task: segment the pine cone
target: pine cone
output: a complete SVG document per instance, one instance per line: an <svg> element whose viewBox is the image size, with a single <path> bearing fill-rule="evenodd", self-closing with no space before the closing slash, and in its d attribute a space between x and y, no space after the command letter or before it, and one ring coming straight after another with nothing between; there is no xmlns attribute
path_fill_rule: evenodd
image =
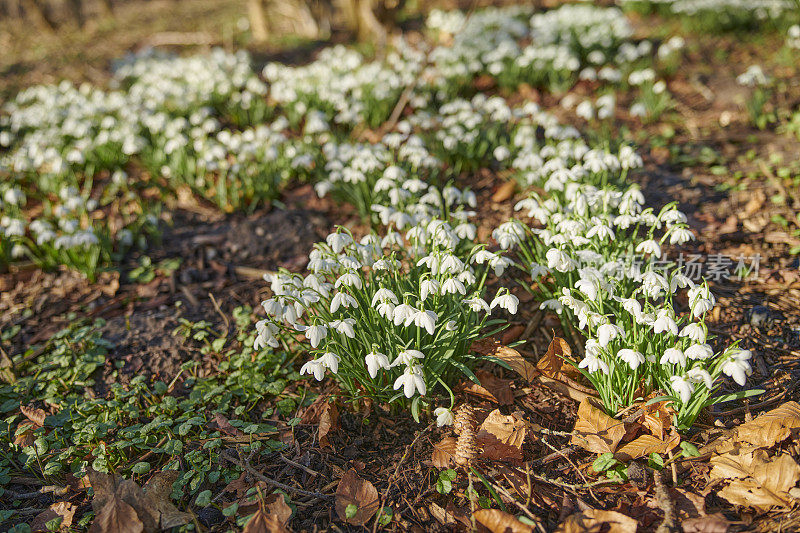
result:
<svg viewBox="0 0 800 533"><path fill-rule="evenodd" d="M478 426L475 414L475 410L469 406L462 406L456 413L454 423L454 428L458 436L454 457L455 463L460 466L467 466L478 455L479 449L475 442Z"/></svg>

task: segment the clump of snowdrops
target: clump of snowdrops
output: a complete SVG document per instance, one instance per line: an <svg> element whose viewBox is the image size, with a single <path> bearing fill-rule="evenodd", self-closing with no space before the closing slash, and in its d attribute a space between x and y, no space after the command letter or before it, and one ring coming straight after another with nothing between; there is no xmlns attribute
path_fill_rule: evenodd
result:
<svg viewBox="0 0 800 533"><path fill-rule="evenodd" d="M262 304L268 318L257 322L257 346L275 346L298 340L306 348L309 358L300 371L321 380L329 373L352 400L366 399L396 405L409 404L417 418L421 407L430 408L441 395L449 396L452 408L452 385L465 378L477 380L470 369L478 359L469 350L473 342L504 329L501 320L491 318L492 313L502 308L512 314L517 312L518 299L503 287L492 297L487 297L486 280L490 272L500 276L510 262L500 254L487 251L484 246L462 238L444 221L434 219L410 228L404 235L390 229L382 238L373 233L358 241L343 227L315 246L309 257L308 274L304 276L283 271L268 277L273 295Z"/></svg>
<svg viewBox="0 0 800 533"><path fill-rule="evenodd" d="M641 283L631 295L617 277L588 266L580 270L581 279L575 288L563 287L559 302L577 318L578 328L587 336L584 358L576 365L598 392L606 410L613 415L638 402L667 400L673 412L673 423L680 431L689 429L702 409L714 404L759 393L764 391L742 391L732 394L720 394L721 376L728 375L742 388L751 372L750 351L737 348L736 343L719 352L710 345L705 318L715 305L715 300L706 284L696 285L677 268L659 271L649 267L641 276ZM687 313L679 313L672 302L683 289L687 293L689 308Z"/></svg>

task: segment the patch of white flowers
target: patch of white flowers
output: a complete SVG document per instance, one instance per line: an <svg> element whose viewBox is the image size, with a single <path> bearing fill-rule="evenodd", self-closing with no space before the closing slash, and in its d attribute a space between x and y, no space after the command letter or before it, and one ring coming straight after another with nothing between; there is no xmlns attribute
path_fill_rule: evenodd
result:
<svg viewBox="0 0 800 533"><path fill-rule="evenodd" d="M304 276L283 271L267 277L273 296L261 303L268 317L257 324L256 346L278 346L282 338L297 337L312 357L302 367L301 374L310 374L320 381L327 374L334 375L341 388L354 398L365 397L384 402L427 398L435 390L446 393L458 379L474 377L469 369L475 361L469 350L472 342L487 335L500 321L490 319L491 313L502 310L515 315L519 301L504 288L493 296L487 295L485 284L488 272L501 275L510 262L502 256L459 236L449 224L439 219L432 219L408 229L404 235L392 230L382 236L370 234L357 241L343 228L329 235L324 243L317 244L309 257L308 274Z"/></svg>

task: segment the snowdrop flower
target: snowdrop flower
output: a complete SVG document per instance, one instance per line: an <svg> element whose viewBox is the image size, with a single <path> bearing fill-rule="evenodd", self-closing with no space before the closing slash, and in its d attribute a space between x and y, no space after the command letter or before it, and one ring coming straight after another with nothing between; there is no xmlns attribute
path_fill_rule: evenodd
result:
<svg viewBox="0 0 800 533"><path fill-rule="evenodd" d="M380 288L375 294L372 299L372 305L375 306L377 302L391 302L397 305L398 301L397 296L390 290L386 288Z"/></svg>
<svg viewBox="0 0 800 533"><path fill-rule="evenodd" d="M431 335L433 335L435 330L435 326L438 316L435 312L428 310L419 310L414 315L413 319L416 326L424 329Z"/></svg>
<svg viewBox="0 0 800 533"><path fill-rule="evenodd" d="M696 343L702 344L706 342L706 332L704 328L698 323L690 323L683 328L680 332L679 337L687 337Z"/></svg>
<svg viewBox="0 0 800 533"><path fill-rule="evenodd" d="M722 372L726 375L733 378L735 382L741 386L745 385L747 376L751 374L752 370L748 360L752 357L752 353L748 350L739 350L734 352L732 358L725 362L722 367Z"/></svg>
<svg viewBox="0 0 800 533"><path fill-rule="evenodd" d="M556 270L560 272L568 272L574 270L576 267L575 261L564 252L555 248L552 248L546 252L546 258L548 262L548 268Z"/></svg>
<svg viewBox="0 0 800 533"><path fill-rule="evenodd" d="M351 271L341 275L336 281L334 287L338 288L343 285L348 286L354 286L355 288L360 290L362 287L362 282L361 277L354 272Z"/></svg>
<svg viewBox="0 0 800 533"><path fill-rule="evenodd" d="M317 381L321 381L324 377L326 365L320 360L315 359L305 363L301 368L300 375L309 374L314 376Z"/></svg>
<svg viewBox="0 0 800 533"><path fill-rule="evenodd" d="M694 317L698 317L712 309L715 304L715 299L706 286L700 286L689 289L688 294L691 312Z"/></svg>
<svg viewBox="0 0 800 533"><path fill-rule="evenodd" d="M655 333L669 332L673 335L678 335L678 327L669 310L659 310L656 316L656 319L653 325L653 329Z"/></svg>
<svg viewBox="0 0 800 533"><path fill-rule="evenodd" d="M393 315L393 321L394 325L398 326L403 323L406 327L413 323L417 310L413 307L407 304L403 303L394 308Z"/></svg>
<svg viewBox="0 0 800 533"><path fill-rule="evenodd" d="M638 253L647 254L651 254L658 258L662 257L661 256L661 248L659 244L653 239L649 239L641 242L636 246L635 251Z"/></svg>
<svg viewBox="0 0 800 533"><path fill-rule="evenodd" d="M442 407L439 407L434 410L434 414L437 418L437 427L440 427L448 425L453 425L454 421L454 415L450 409Z"/></svg>
<svg viewBox="0 0 800 533"><path fill-rule="evenodd" d="M441 259L440 273L447 273L458 274L464 270L464 264L459 258L451 254L447 254Z"/></svg>
<svg viewBox="0 0 800 533"><path fill-rule="evenodd" d="M393 389L396 390L403 386L404 395L408 398L413 397L415 391L419 391L420 396L424 396L426 392L426 386L421 368L418 364L414 366L408 366L403 374L395 380Z"/></svg>
<svg viewBox="0 0 800 533"><path fill-rule="evenodd" d="M682 350L676 347L666 349L664 353L661 357L659 362L661 365L668 364L674 364L685 365L686 357Z"/></svg>
<svg viewBox="0 0 800 533"><path fill-rule="evenodd" d="M332 321L329 325L341 334L346 336L351 339L355 338L355 333L354 328L356 321L352 318L346 318L348 319L336 320Z"/></svg>
<svg viewBox="0 0 800 533"><path fill-rule="evenodd" d="M559 314L563 311L563 307L561 303L558 299L549 299L541 302L539 308L543 310L549 309Z"/></svg>
<svg viewBox="0 0 800 533"><path fill-rule="evenodd" d="M379 369L387 369L391 368L388 358L385 354L373 350L365 356L365 363L367 367L369 375L373 379L376 377Z"/></svg>
<svg viewBox="0 0 800 533"><path fill-rule="evenodd" d="M531 276L534 281L540 277L549 274L549 269L537 263L533 262L530 267L531 269Z"/></svg>
<svg viewBox="0 0 800 533"><path fill-rule="evenodd" d="M498 161L503 161L507 159L511 154L510 150L505 146L500 145L496 147L493 152L494 158Z"/></svg>
<svg viewBox="0 0 800 533"><path fill-rule="evenodd" d="M585 368L590 373L594 373L600 370L604 375L608 375L609 369L608 365L598 357L594 355L589 354L587 350L587 353L583 360L578 364L579 368Z"/></svg>
<svg viewBox="0 0 800 533"><path fill-rule="evenodd" d="M586 100L576 106L575 111L576 115L586 120L591 120L594 116L594 110L592 105L590 101Z"/></svg>
<svg viewBox="0 0 800 533"><path fill-rule="evenodd" d="M674 226L669 230L670 236L669 243L675 245L675 244L680 245L690 241L694 239L694 235L692 231L687 228L682 227L678 226Z"/></svg>
<svg viewBox="0 0 800 533"><path fill-rule="evenodd" d="M331 370L331 372L335 374L338 372L338 368L340 359L338 355L332 352L325 352L319 360L324 366Z"/></svg>
<svg viewBox="0 0 800 533"><path fill-rule="evenodd" d="M450 278L442 284L441 289L443 294L452 294L459 293L465 296L466 292L466 288L460 281L455 278Z"/></svg>
<svg viewBox="0 0 800 533"><path fill-rule="evenodd" d="M489 305L486 301L479 297L472 297L474 298L465 299L464 301L470 308L474 312L479 312L483 311L489 313L491 309Z"/></svg>
<svg viewBox="0 0 800 533"><path fill-rule="evenodd" d="M624 335L624 331L619 326L612 324L602 324L597 331L597 341L601 347L605 347L613 340L619 336Z"/></svg>
<svg viewBox="0 0 800 533"><path fill-rule="evenodd" d="M519 301L517 297L506 291L503 295L500 293L504 290L501 289L491 303L489 307L493 309L498 306L501 308L505 309L512 314L516 314L518 309Z"/></svg>
<svg viewBox="0 0 800 533"><path fill-rule="evenodd" d="M713 356L713 349L707 344L694 344L686 349L684 353L689 359L696 360L704 360L709 358Z"/></svg>
<svg viewBox="0 0 800 533"><path fill-rule="evenodd" d="M622 300L623 309L633 316L635 318L639 318L642 314L642 308L641 303L637 300L633 298L630 298Z"/></svg>
<svg viewBox="0 0 800 533"><path fill-rule="evenodd" d="M603 224L598 224L589 229L589 230L586 234L587 238L591 239L595 237L601 241L607 239L612 242L615 238L614 233L611 228Z"/></svg>
<svg viewBox="0 0 800 533"><path fill-rule="evenodd" d="M630 349L621 349L617 354L618 357L625 362L634 370L646 360L643 355L637 351Z"/></svg>
<svg viewBox="0 0 800 533"><path fill-rule="evenodd" d="M341 307L347 308L350 307L357 307L357 301L353 297L346 293L342 292L338 292L331 301L330 313L334 313Z"/></svg>
<svg viewBox="0 0 800 533"><path fill-rule="evenodd" d="M420 300L423 301L427 299L429 295L435 295L439 293L440 286L437 280L431 279L426 279L421 282L420 287Z"/></svg>
<svg viewBox="0 0 800 533"><path fill-rule="evenodd" d="M673 391L678 394L682 403L688 403L691 399L691 397L694 392L694 385L683 377L681 376L671 376L670 380Z"/></svg>
<svg viewBox="0 0 800 533"><path fill-rule="evenodd" d="M305 331L305 336L310 342L313 348L317 348L319 344L327 335L327 328L323 325L313 325L307 327Z"/></svg>
<svg viewBox="0 0 800 533"><path fill-rule="evenodd" d="M349 234L345 233L334 233L327 236L326 241L333 251L333 252L337 254L341 253L344 248L349 244L353 243L353 239Z"/></svg>
<svg viewBox="0 0 800 533"><path fill-rule="evenodd" d="M496 277L502 276L508 266L511 266L513 263L510 259L497 255L488 263L492 269Z"/></svg>

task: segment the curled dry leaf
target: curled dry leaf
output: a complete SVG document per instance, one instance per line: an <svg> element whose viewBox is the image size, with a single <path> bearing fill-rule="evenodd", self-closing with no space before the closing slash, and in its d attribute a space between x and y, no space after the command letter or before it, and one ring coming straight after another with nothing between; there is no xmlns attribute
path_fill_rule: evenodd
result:
<svg viewBox="0 0 800 533"><path fill-rule="evenodd" d="M516 189L516 181L510 180L501 184L497 189L492 196L492 201L498 203L503 202L507 200L512 197Z"/></svg>
<svg viewBox="0 0 800 533"><path fill-rule="evenodd" d="M576 368L565 361L572 355L572 350L568 343L563 339L555 336L550 343L547 351L539 360L536 365L543 375L554 379L563 381L565 377L575 380L581 375Z"/></svg>
<svg viewBox="0 0 800 533"><path fill-rule="evenodd" d="M319 420L319 426L318 441L321 447L332 447L328 439L328 434L338 428L339 413L337 408L334 404L326 402L322 409Z"/></svg>
<svg viewBox="0 0 800 533"><path fill-rule="evenodd" d="M618 460L624 462L648 456L653 453L664 454L673 449L680 444L680 436L676 433L672 433L665 441L653 435L646 434L638 437L632 441L625 444L616 451L615 456Z"/></svg>
<svg viewBox="0 0 800 533"><path fill-rule="evenodd" d="M800 479L800 465L788 454L784 453L771 458L766 450L762 449L738 450L710 458L712 469L710 474L711 480L718 479L731 480L727 486L717 493L733 504L751 507L765 511L773 507L788 506L792 499L789 492Z"/></svg>
<svg viewBox="0 0 800 533"><path fill-rule="evenodd" d="M499 461L519 461L523 460L522 446L525 439L527 428L525 421L514 414L510 415L504 415L498 410L494 410L487 417L480 426L477 435L477 442L483 451L481 457L485 459Z"/></svg>
<svg viewBox="0 0 800 533"><path fill-rule="evenodd" d="M35 408L31 406L20 406L20 410L24 416L36 425L36 427L40 427L44 426L46 414L44 410L40 408Z"/></svg>
<svg viewBox="0 0 800 533"><path fill-rule="evenodd" d="M230 421L223 415L220 412L215 415L214 421L221 431L227 435L232 436L243 436L246 434L237 428L231 425Z"/></svg>
<svg viewBox="0 0 800 533"><path fill-rule="evenodd" d="M538 373L536 367L525 359L517 350L510 348L490 339L483 339L472 344L471 349L476 352L482 355L496 358L504 362L513 370L528 382L532 381Z"/></svg>
<svg viewBox="0 0 800 533"><path fill-rule="evenodd" d="M143 524L133 507L128 504L115 494L113 494L105 501L104 505L95 510L96 516L89 529L89 533L142 533L145 529Z"/></svg>
<svg viewBox="0 0 800 533"><path fill-rule="evenodd" d="M614 453L626 432L624 423L607 415L595 403L592 399L587 398L580 403L577 415L578 417L573 432L571 443L579 446L591 452L600 454L607 453Z"/></svg>
<svg viewBox="0 0 800 533"><path fill-rule="evenodd" d="M479 531L494 533L531 533L534 531L532 526L526 524L520 521L512 515L497 509L482 509L472 513Z"/></svg>
<svg viewBox="0 0 800 533"><path fill-rule="evenodd" d="M336 491L335 502L335 509L340 519L350 524L359 526L366 524L379 508L378 492L372 483L363 479L352 468L345 473L340 481ZM349 504L356 505L356 514L348 519L346 510Z"/></svg>
<svg viewBox="0 0 800 533"><path fill-rule="evenodd" d="M455 453L456 447L456 438L449 436L444 438L434 445L431 460L434 467L441 469L446 468L450 465Z"/></svg>
<svg viewBox="0 0 800 533"><path fill-rule="evenodd" d="M508 345L515 341L519 339L521 335L525 332L526 326L522 324L514 324L504 331L501 338L501 343L504 345Z"/></svg>
<svg viewBox="0 0 800 533"><path fill-rule="evenodd" d="M501 405L511 405L514 400L514 396L510 386L511 380L506 380L499 378L484 370L476 370L475 375L481 383L481 386L471 381L465 382L463 389L465 393L488 400Z"/></svg>
<svg viewBox="0 0 800 533"><path fill-rule="evenodd" d="M797 402L791 401L784 404L775 409L763 414L749 422L742 425L737 429L737 440L756 446L765 447L770 447L785 440L792 435L797 435L800 430L800 406Z"/></svg>
<svg viewBox="0 0 800 533"><path fill-rule="evenodd" d="M556 533L593 533L597 532L612 533L636 533L638 525L636 520L615 511L606 511L593 509L589 509L582 512L572 514L556 529Z"/></svg>
<svg viewBox="0 0 800 533"><path fill-rule="evenodd" d="M60 530L68 529L72 524L78 506L65 501L61 501L53 504L47 509L34 518L30 525L32 532L40 532L49 531L47 523L61 516L61 521L59 525Z"/></svg>

